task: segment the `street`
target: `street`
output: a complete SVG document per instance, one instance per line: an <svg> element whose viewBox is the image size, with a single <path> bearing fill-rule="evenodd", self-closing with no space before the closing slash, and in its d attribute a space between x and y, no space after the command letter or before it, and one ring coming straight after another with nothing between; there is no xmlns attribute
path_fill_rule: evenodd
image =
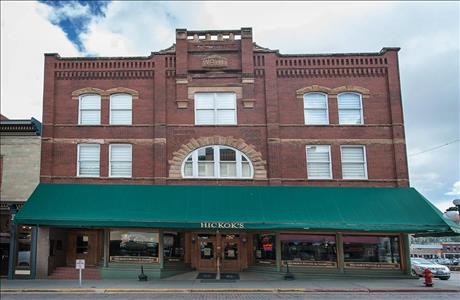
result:
<svg viewBox="0 0 460 300"><path fill-rule="evenodd" d="M2 294L1 297L2 300L36 299L51 300L63 299L70 300L80 300L89 299L93 300L106 299L121 299L125 300L144 299L164 299L171 300L175 299L206 300L217 299L222 300L245 299L262 299L266 300L275 299L354 299L368 299L379 300L390 299L394 300L401 299L420 299L427 300L429 299L444 300L460 299L460 293L440 293L436 292L398 293L389 292L387 293L179 293L116 293L118 294L106 293L102 294L90 293L83 294L79 293L66 294L62 293L36 293Z"/></svg>

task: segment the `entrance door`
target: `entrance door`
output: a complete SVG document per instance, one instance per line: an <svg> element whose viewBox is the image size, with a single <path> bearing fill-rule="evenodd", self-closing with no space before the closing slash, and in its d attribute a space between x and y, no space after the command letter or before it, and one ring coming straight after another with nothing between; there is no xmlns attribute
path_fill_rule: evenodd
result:
<svg viewBox="0 0 460 300"><path fill-rule="evenodd" d="M217 240L215 235L207 234L198 234L197 239L198 252L197 269L203 271L215 272L217 264Z"/></svg>
<svg viewBox="0 0 460 300"><path fill-rule="evenodd" d="M75 259L85 259L85 265L90 266L95 266L97 262L97 236L98 236L96 231L71 231L68 236L69 238L68 242L67 257L67 264L71 266L75 266Z"/></svg>
<svg viewBox="0 0 460 300"><path fill-rule="evenodd" d="M222 272L240 272L240 255L241 257L240 248L240 240L238 235L230 234L224 234L221 236L222 250L223 248L222 255Z"/></svg>

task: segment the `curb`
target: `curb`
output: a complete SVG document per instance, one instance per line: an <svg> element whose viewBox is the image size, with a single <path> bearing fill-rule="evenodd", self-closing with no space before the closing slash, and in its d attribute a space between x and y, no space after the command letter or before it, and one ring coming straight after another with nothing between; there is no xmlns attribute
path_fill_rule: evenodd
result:
<svg viewBox="0 0 460 300"><path fill-rule="evenodd" d="M7 288L5 289L0 289L1 293L76 293L105 293L109 294L118 293L414 293L431 293L435 292L452 293L460 293L460 289L431 288L431 289L416 288L410 289L379 289L357 288L344 289L322 288L187 288L182 289L154 288L147 289L143 288L63 288L59 289L47 288L42 289L38 288Z"/></svg>

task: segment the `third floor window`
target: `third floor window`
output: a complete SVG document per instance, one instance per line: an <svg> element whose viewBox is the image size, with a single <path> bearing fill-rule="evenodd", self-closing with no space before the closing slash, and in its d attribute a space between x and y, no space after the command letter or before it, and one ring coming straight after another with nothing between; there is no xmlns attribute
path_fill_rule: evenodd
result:
<svg viewBox="0 0 460 300"><path fill-rule="evenodd" d="M79 120L78 124L83 125L99 125L101 122L101 96L96 94L84 94L79 97Z"/></svg>
<svg viewBox="0 0 460 300"><path fill-rule="evenodd" d="M304 116L305 124L314 125L329 124L328 110L327 95L322 93L309 93L304 95Z"/></svg>
<svg viewBox="0 0 460 300"><path fill-rule="evenodd" d="M110 96L110 125L132 125L132 96L129 94L114 94Z"/></svg>
<svg viewBox="0 0 460 300"><path fill-rule="evenodd" d="M338 95L339 124L350 125L354 125L363 124L363 116L361 95L356 93L352 93L346 92L348 93L342 93Z"/></svg>
<svg viewBox="0 0 460 300"><path fill-rule="evenodd" d="M228 93L223 92L219 93L195 93L195 125L237 125L236 106L236 93Z"/></svg>

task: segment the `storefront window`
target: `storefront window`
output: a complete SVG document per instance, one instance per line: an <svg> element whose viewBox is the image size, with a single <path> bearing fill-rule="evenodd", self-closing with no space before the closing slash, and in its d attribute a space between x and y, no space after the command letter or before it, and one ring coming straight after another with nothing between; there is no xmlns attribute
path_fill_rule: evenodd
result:
<svg viewBox="0 0 460 300"><path fill-rule="evenodd" d="M158 262L158 257L159 237L158 233L139 231L110 231L110 244L109 248L110 260L112 262Z"/></svg>
<svg viewBox="0 0 460 300"><path fill-rule="evenodd" d="M254 236L254 257L258 263L262 263L273 264L276 259L276 244L275 242L276 238L275 234L258 234Z"/></svg>
<svg viewBox="0 0 460 300"><path fill-rule="evenodd" d="M178 261L182 261L184 254L184 249L185 241L183 233L173 232L165 232L163 235L164 255L165 261L173 262Z"/></svg>
<svg viewBox="0 0 460 300"><path fill-rule="evenodd" d="M343 236L344 257L345 267L352 268L373 268L396 269L400 268L399 238L396 236L356 236L350 235L348 236Z"/></svg>
<svg viewBox="0 0 460 300"><path fill-rule="evenodd" d="M17 227L17 249L16 264L15 275L30 275L30 268L31 246L31 242L32 226L21 225Z"/></svg>
<svg viewBox="0 0 460 300"><path fill-rule="evenodd" d="M337 267L336 240L334 235L302 235L286 234L280 236L283 264L304 266Z"/></svg>
<svg viewBox="0 0 460 300"><path fill-rule="evenodd" d="M1 257L0 272L0 276L6 276L8 273L9 248L10 246L10 221L11 217L8 211L2 211L0 217L0 253Z"/></svg>

